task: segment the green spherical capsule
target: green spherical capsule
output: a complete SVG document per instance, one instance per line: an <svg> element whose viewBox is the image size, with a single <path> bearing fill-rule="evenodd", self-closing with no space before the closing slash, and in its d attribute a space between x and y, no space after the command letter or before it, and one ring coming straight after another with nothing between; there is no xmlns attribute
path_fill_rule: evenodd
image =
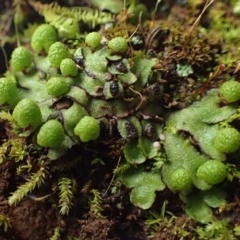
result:
<svg viewBox="0 0 240 240"><path fill-rule="evenodd" d="M35 101L31 99L23 99L18 103L14 109L13 114L13 118L21 128L26 128L30 126L35 127L39 126L41 124L42 120L42 115L39 107Z"/></svg>
<svg viewBox="0 0 240 240"><path fill-rule="evenodd" d="M66 58L61 61L60 68L62 75L65 76L75 77L77 75L78 71L78 69L75 62L71 59L70 58Z"/></svg>
<svg viewBox="0 0 240 240"><path fill-rule="evenodd" d="M31 54L27 48L22 46L15 48L13 52L12 51L11 60L11 66L14 72L15 71L22 71L27 68L31 66L33 60Z"/></svg>
<svg viewBox="0 0 240 240"><path fill-rule="evenodd" d="M13 107L17 102L19 98L18 96L18 92L15 81L11 80L13 79L5 78L0 78L0 105L2 105L6 103L10 105L10 107Z"/></svg>
<svg viewBox="0 0 240 240"><path fill-rule="evenodd" d="M188 171L182 168L178 168L180 169L175 170L172 175L171 178L172 185L173 185L175 190L180 191L186 191L190 190L192 186L192 182L191 177Z"/></svg>
<svg viewBox="0 0 240 240"><path fill-rule="evenodd" d="M49 49L48 56L50 62L53 67L58 68L59 68L62 60L66 58L70 58L70 54L67 48L63 43L59 42L55 42L55 43L51 45Z"/></svg>
<svg viewBox="0 0 240 240"><path fill-rule="evenodd" d="M220 86L219 91L220 96L228 102L230 103L235 102L240 100L240 83L236 81L232 80L230 80L224 83Z"/></svg>
<svg viewBox="0 0 240 240"><path fill-rule="evenodd" d="M214 146L219 152L226 153L232 153L236 151L240 146L240 133L234 128L228 127L230 128L224 128L219 130L216 135L214 142Z"/></svg>
<svg viewBox="0 0 240 240"><path fill-rule="evenodd" d="M43 147L57 148L61 147L62 144L65 138L65 135L64 130L62 125L59 121L55 120L50 120L48 121L42 125L37 135L37 144Z"/></svg>
<svg viewBox="0 0 240 240"><path fill-rule="evenodd" d="M202 165L198 168L197 173L197 177L212 185L217 184L221 182L226 178L227 174L227 168L225 164L220 161L216 160L210 160L208 161L207 161Z"/></svg>
<svg viewBox="0 0 240 240"><path fill-rule="evenodd" d="M92 140L94 140L98 138L100 134L100 126L98 122L95 118L88 116L84 116L79 122L74 129L74 133L78 136L82 142L88 142Z"/></svg>
<svg viewBox="0 0 240 240"><path fill-rule="evenodd" d="M96 32L90 32L92 33L88 33L85 38L85 43L92 48L95 48L99 46L101 40L101 36L100 33Z"/></svg>
<svg viewBox="0 0 240 240"><path fill-rule="evenodd" d="M57 32L55 28L48 24L43 24L39 26L38 26L34 32L31 38L31 46L33 50L37 53L38 53L44 50L47 53L51 45L57 41L58 35L57 37Z"/></svg>
<svg viewBox="0 0 240 240"><path fill-rule="evenodd" d="M116 37L112 39L108 42L108 47L113 51L119 53L125 53L127 51L128 47L128 45L126 39L122 37Z"/></svg>
<svg viewBox="0 0 240 240"><path fill-rule="evenodd" d="M47 92L51 95L55 97L58 97L65 94L69 91L69 88L67 83L63 78L59 77L53 77L49 79L46 84Z"/></svg>

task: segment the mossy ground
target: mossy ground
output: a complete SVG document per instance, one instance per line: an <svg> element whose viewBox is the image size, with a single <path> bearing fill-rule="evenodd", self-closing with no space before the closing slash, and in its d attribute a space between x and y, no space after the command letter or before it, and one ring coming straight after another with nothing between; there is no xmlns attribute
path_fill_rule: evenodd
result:
<svg viewBox="0 0 240 240"><path fill-rule="evenodd" d="M71 174L77 181L78 191L74 200L74 206L67 216L62 216L55 204L57 196L53 194L57 184L53 174L40 190L36 190L15 206L9 206L7 197L22 183L27 179L25 175L16 175L16 164L10 160L4 161L0 166L0 215L6 216L10 226L7 231L0 229L0 240L16 239L21 240L37 240L50 239L54 234L54 229L58 228L61 237L55 239L69 240L73 239L96 240L143 240L152 239L156 240L167 239L171 240L186 239L216 239L206 233L206 236L199 234L205 228L189 218L184 211L184 206L178 195L166 190L158 193L152 209L156 210L158 214L133 207L129 200L129 189L117 182L112 183L112 187L116 184L117 191L114 193L107 190L112 179L112 174L118 160L120 148L122 147L121 141L116 141L111 144L103 142L96 145L90 144L84 150L86 154L84 158L93 157L96 151L101 155L104 160L105 166L98 162L92 165L86 161L76 162ZM156 15L156 19L161 23L162 29L154 36L155 21L149 22L144 25L142 30L147 39L145 50L153 49L153 56L160 50L164 50L164 55L155 67L162 70L162 79L165 84L165 95L162 103L166 109L172 110L185 108L197 99L202 97L208 89L219 86L226 78L233 77L239 80L239 59L237 42L240 36L239 21L232 12L230 1L216 1L208 9L197 24L198 31L192 27L204 6L205 1L185 1L190 3L185 5L183 1L164 1ZM226 229L221 225L223 231L231 230L240 224L240 206L239 201L240 195L238 178L234 178L227 192L227 205L223 208L214 212L216 221L228 220L228 225ZM6 41L4 48L9 58L17 40L11 20L13 16L13 9L9 1L1 1L0 6L2 27L0 27L1 32L0 41ZM97 216L89 206L94 206L92 189L97 189L103 196L101 206L101 216ZM1 120L0 125L0 144L14 137L9 131L9 125ZM190 62L192 66L194 74L188 74L187 78L180 76L176 69L180 62L181 67ZM82 149L74 147L65 158L73 164ZM4 61L0 61L0 76L7 70ZM230 235L220 235L219 239L236 239L231 231ZM144 1L151 9L155 5L154 0L150 6L149 1ZM41 156L29 153L31 158L41 158ZM239 131L239 120L233 123ZM3 51L0 51L0 59L4 59ZM207 28L206 33L199 25ZM118 26L113 30L118 32ZM112 35L111 31L105 34ZM52 194L50 198L44 197ZM225 18L225 23L220 22ZM59 1L60 5L65 1ZM221 23L225 25L221 29ZM166 203L166 211L163 210ZM80 5L82 1L78 1ZM182 76L186 74L182 72Z"/></svg>

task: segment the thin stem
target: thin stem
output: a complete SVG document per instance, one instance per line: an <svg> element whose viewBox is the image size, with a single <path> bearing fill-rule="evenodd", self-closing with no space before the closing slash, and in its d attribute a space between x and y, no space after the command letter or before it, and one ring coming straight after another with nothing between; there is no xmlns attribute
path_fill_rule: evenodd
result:
<svg viewBox="0 0 240 240"><path fill-rule="evenodd" d="M209 0L211 1L208 0L205 5L202 11L198 17L195 21L190 29L189 33L191 33L196 25L197 25L201 18L204 13L207 9L214 1L215 0Z"/></svg>

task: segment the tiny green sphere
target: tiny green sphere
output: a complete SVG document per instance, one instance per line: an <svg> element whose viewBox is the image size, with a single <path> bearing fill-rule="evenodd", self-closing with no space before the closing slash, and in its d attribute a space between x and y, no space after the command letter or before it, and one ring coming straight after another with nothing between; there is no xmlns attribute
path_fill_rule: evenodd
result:
<svg viewBox="0 0 240 240"><path fill-rule="evenodd" d="M188 191L192 186L192 182L191 177L188 171L182 168L178 168L180 169L175 170L172 175L171 177L171 181L173 185L175 190L182 191Z"/></svg>
<svg viewBox="0 0 240 240"><path fill-rule="evenodd" d="M56 29L50 25L48 24L43 24L39 26L38 26L34 32L31 38L31 46L33 50L37 53L39 53L44 50L47 54L51 45L56 42L58 38Z"/></svg>
<svg viewBox="0 0 240 240"><path fill-rule="evenodd" d="M236 151L240 146L240 133L234 128L228 127L230 128L223 128L218 131L215 138L214 142L214 146L219 152L226 153L232 153Z"/></svg>
<svg viewBox="0 0 240 240"><path fill-rule="evenodd" d="M22 46L15 48L13 52L12 51L11 60L11 66L14 72L15 71L22 71L27 68L31 66L33 60L31 54L27 48Z"/></svg>
<svg viewBox="0 0 240 240"><path fill-rule="evenodd" d="M42 125L37 135L37 144L43 147L57 148L61 147L62 144L65 138L65 135L64 130L62 125L59 121L55 120L48 120L47 122Z"/></svg>
<svg viewBox="0 0 240 240"><path fill-rule="evenodd" d="M30 126L35 127L39 126L41 124L42 120L42 115L39 107L35 101L31 99L26 99L28 98L24 99L19 102L18 103L14 109L13 114L13 118L21 128L26 128Z"/></svg>
<svg viewBox="0 0 240 240"><path fill-rule="evenodd" d="M4 78L0 78L0 105L2 105L6 103L10 105L10 107L12 107L17 103L19 98L18 93L17 87L16 86L16 82L11 79L3 77Z"/></svg>
<svg viewBox="0 0 240 240"><path fill-rule="evenodd" d="M125 53L127 51L128 47L128 45L126 39L122 37L116 37L112 39L108 42L108 47L113 51L119 53Z"/></svg>
<svg viewBox="0 0 240 240"><path fill-rule="evenodd" d="M207 161L202 165L198 168L197 173L197 177L212 185L217 184L221 182L226 178L227 174L227 168L225 164L218 160L211 160Z"/></svg>
<svg viewBox="0 0 240 240"><path fill-rule="evenodd" d="M92 140L94 140L98 138L100 134L100 126L97 120L94 118L90 116L84 116L78 123L74 129L74 133L79 137L82 142L88 142Z"/></svg>
<svg viewBox="0 0 240 240"><path fill-rule="evenodd" d="M55 42L55 43L51 45L49 49L48 56L50 62L53 67L58 68L59 68L62 60L66 58L70 58L70 54L67 48L63 43L59 42Z"/></svg>
<svg viewBox="0 0 240 240"><path fill-rule="evenodd" d="M46 87L48 94L52 95L50 96L58 97L65 94L69 91L69 87L67 83L63 78L59 77L53 77L49 79L46 84Z"/></svg>
<svg viewBox="0 0 240 240"><path fill-rule="evenodd" d="M92 33L88 33L85 38L85 43L92 48L95 48L99 46L101 40L101 36L100 33L96 32L90 32Z"/></svg>
<svg viewBox="0 0 240 240"><path fill-rule="evenodd" d="M75 62L73 60L69 58L66 58L62 60L60 65L60 69L63 76L75 77L77 74L78 73L78 69Z"/></svg>
<svg viewBox="0 0 240 240"><path fill-rule="evenodd" d="M232 103L240 100L240 83L236 81L232 80L229 80L221 85L219 89L219 93L221 97L227 101L228 103Z"/></svg>

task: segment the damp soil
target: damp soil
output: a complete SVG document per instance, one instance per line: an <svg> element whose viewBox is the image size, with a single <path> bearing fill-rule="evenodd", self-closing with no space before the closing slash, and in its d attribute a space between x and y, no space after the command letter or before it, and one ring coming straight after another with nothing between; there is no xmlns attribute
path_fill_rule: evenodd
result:
<svg viewBox="0 0 240 240"><path fill-rule="evenodd" d="M144 211L133 206L129 201L128 189L125 189L120 195L103 199L104 215L109 216L105 218L98 218L91 216L83 219L80 214L84 206L78 206L71 211L66 218L58 214L51 201L47 200L35 200L28 196L15 206L9 206L8 201L8 197L15 188L19 180L15 173L15 167L13 161L7 161L0 165L0 215L7 216L9 223L8 232L0 228L0 240L9 240L13 239L20 240L41 240L49 239L53 236L55 227L60 227L61 240L75 239L94 240L148 240L148 232L143 228L143 223L146 218ZM181 213L181 205L178 199L174 195L169 192L163 192L156 201L161 207L163 198L168 198L170 202L170 210ZM167 239L178 240L171 229L159 229L159 230L152 239ZM176 224L180 226L187 221L184 217L177 220ZM189 222L189 229L194 228L194 221Z"/></svg>

